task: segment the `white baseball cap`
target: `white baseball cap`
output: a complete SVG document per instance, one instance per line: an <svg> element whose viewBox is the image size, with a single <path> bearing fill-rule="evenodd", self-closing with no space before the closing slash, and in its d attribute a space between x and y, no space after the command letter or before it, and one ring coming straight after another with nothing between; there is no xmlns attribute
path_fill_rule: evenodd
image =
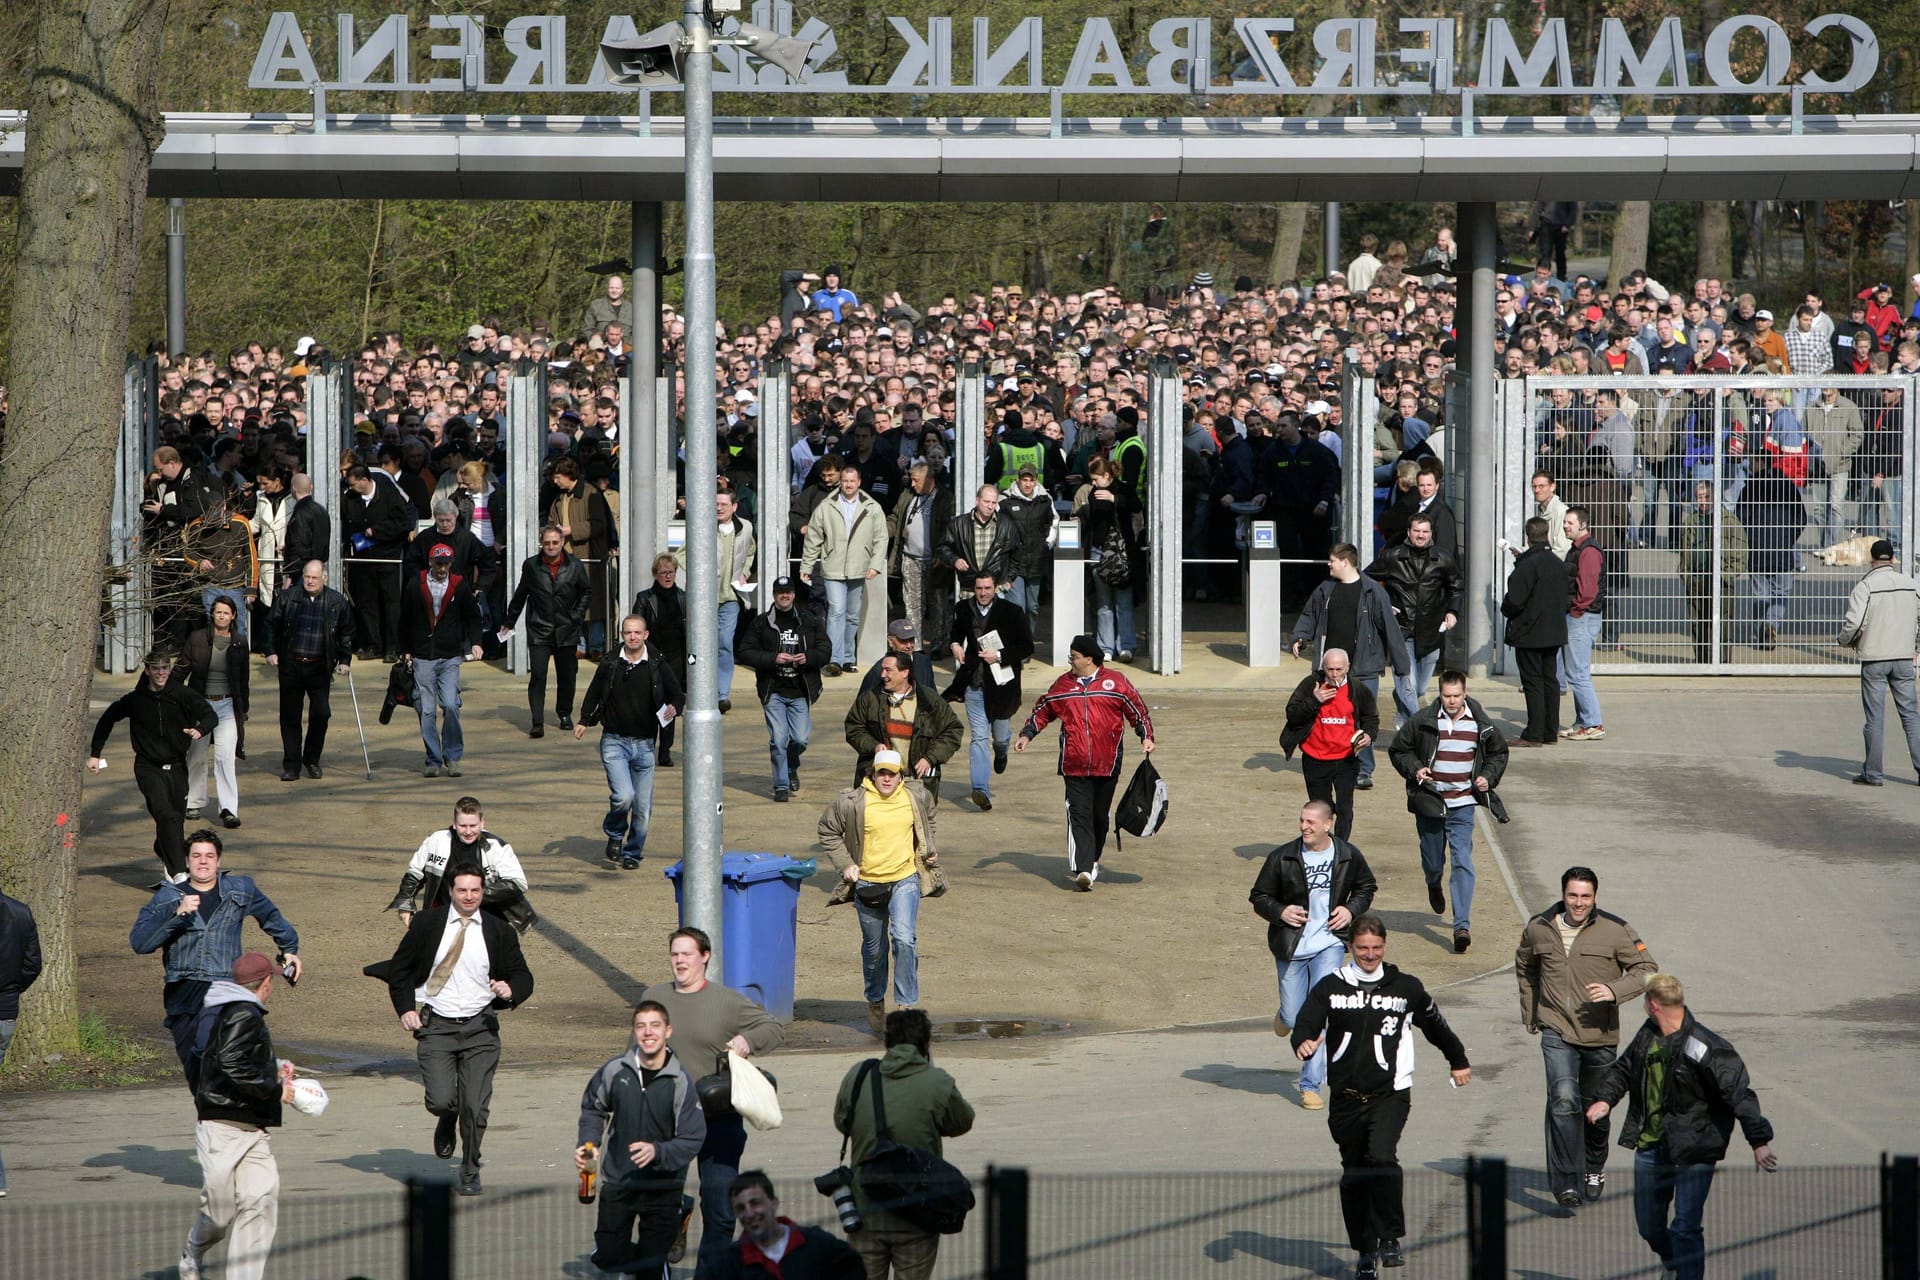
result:
<svg viewBox="0 0 1920 1280"><path fill-rule="evenodd" d="M873 758L872 768L875 773L884 771L896 773L903 772L903 760L901 754L895 750L882 748L876 751Z"/></svg>

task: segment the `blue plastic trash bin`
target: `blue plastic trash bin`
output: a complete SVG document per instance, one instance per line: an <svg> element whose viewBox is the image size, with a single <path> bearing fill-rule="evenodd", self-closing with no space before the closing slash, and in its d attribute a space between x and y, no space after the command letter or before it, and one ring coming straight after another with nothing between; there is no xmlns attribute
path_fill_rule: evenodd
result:
<svg viewBox="0 0 1920 1280"><path fill-rule="evenodd" d="M780 1021L791 1021L794 1011L797 917L800 884L815 873L816 861L768 853L725 853L722 872L722 984L749 996ZM684 861L666 868L664 873L673 883L681 923L686 923L682 879Z"/></svg>

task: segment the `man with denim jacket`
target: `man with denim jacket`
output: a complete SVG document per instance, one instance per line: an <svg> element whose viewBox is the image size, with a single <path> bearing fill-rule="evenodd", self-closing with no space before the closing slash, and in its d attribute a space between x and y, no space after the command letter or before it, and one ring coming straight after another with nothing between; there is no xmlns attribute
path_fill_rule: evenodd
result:
<svg viewBox="0 0 1920 1280"><path fill-rule="evenodd" d="M278 946L296 984L302 972L297 931L249 876L221 872L222 841L212 829L201 829L188 836L186 882L162 884L139 915L130 933L130 945L138 955L162 950L165 967L164 1023L173 1037L183 1070L190 1068L193 1027L212 982L229 979L234 964L242 954L241 937L245 920L251 916Z"/></svg>

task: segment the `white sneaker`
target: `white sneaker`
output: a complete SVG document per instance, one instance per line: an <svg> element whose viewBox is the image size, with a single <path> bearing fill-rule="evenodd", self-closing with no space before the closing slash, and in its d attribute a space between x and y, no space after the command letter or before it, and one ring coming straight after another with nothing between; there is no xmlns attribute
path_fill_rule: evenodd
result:
<svg viewBox="0 0 1920 1280"><path fill-rule="evenodd" d="M1100 863L1095 863L1090 870L1090 877L1091 881L1097 881L1099 877Z"/></svg>
<svg viewBox="0 0 1920 1280"><path fill-rule="evenodd" d="M1074 882L1081 891L1090 891L1094 877L1087 871L1080 871L1073 876Z"/></svg>

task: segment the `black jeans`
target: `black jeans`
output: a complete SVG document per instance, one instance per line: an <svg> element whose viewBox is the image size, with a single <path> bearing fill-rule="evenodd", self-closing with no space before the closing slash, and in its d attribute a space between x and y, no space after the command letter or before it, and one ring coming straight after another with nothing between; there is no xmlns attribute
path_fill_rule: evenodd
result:
<svg viewBox="0 0 1920 1280"><path fill-rule="evenodd" d="M527 693L533 725L539 725L543 723L548 660L552 660L556 678L555 712L559 717L570 717L574 708L575 692L579 660L573 645L568 643L555 646L529 644L530 675Z"/></svg>
<svg viewBox="0 0 1920 1280"><path fill-rule="evenodd" d="M599 1199L594 1234L593 1264L603 1271L653 1278L666 1275L667 1256L678 1233L683 1193L678 1187L634 1191L603 1184Z"/></svg>
<svg viewBox="0 0 1920 1280"><path fill-rule="evenodd" d="M1112 775L1087 777L1067 775L1064 779L1069 829L1069 874L1091 870L1100 860L1108 830L1120 770L1116 767Z"/></svg>
<svg viewBox="0 0 1920 1280"><path fill-rule="evenodd" d="M393 563L364 564L349 560L346 568L350 596L355 612L355 635L360 647L386 656L400 652L399 619L401 566Z"/></svg>
<svg viewBox="0 0 1920 1280"><path fill-rule="evenodd" d="M1397 1161L1397 1143L1410 1113L1411 1089L1392 1090L1365 1100L1335 1086L1328 1111L1330 1132L1340 1151L1342 1166L1340 1193L1342 1209L1351 1247L1360 1254L1376 1254L1382 1241L1405 1236L1402 1171Z"/></svg>
<svg viewBox="0 0 1920 1280"><path fill-rule="evenodd" d="M1516 666L1527 709L1527 722L1522 737L1530 741L1552 743L1558 741L1560 697L1556 668L1560 648L1533 648L1515 647Z"/></svg>
<svg viewBox="0 0 1920 1280"><path fill-rule="evenodd" d="M1359 760L1352 754L1337 760L1322 760L1303 753L1301 757L1303 778L1309 800L1322 800L1333 806L1336 817L1334 833L1340 840L1348 839L1352 828L1355 784L1358 778Z"/></svg>
<svg viewBox="0 0 1920 1280"><path fill-rule="evenodd" d="M487 1011L460 1022L428 1010L422 1012L423 1026L415 1034L417 1058L425 1084L425 1108L436 1117L456 1116L462 1152L461 1173L477 1173L480 1166L481 1143L488 1124L493 1078L500 1056L497 1014Z"/></svg>
<svg viewBox="0 0 1920 1280"><path fill-rule="evenodd" d="M188 791L187 768L184 762L161 766L135 756L134 776L155 824L156 834L153 849L170 877L186 870L184 832L185 811Z"/></svg>
<svg viewBox="0 0 1920 1280"><path fill-rule="evenodd" d="M280 723L283 748L283 768L291 770L302 763L318 765L324 746L330 714L330 691L332 671L324 659L306 660L282 657L278 665L280 689ZM302 740L303 709L306 722L304 747Z"/></svg>

